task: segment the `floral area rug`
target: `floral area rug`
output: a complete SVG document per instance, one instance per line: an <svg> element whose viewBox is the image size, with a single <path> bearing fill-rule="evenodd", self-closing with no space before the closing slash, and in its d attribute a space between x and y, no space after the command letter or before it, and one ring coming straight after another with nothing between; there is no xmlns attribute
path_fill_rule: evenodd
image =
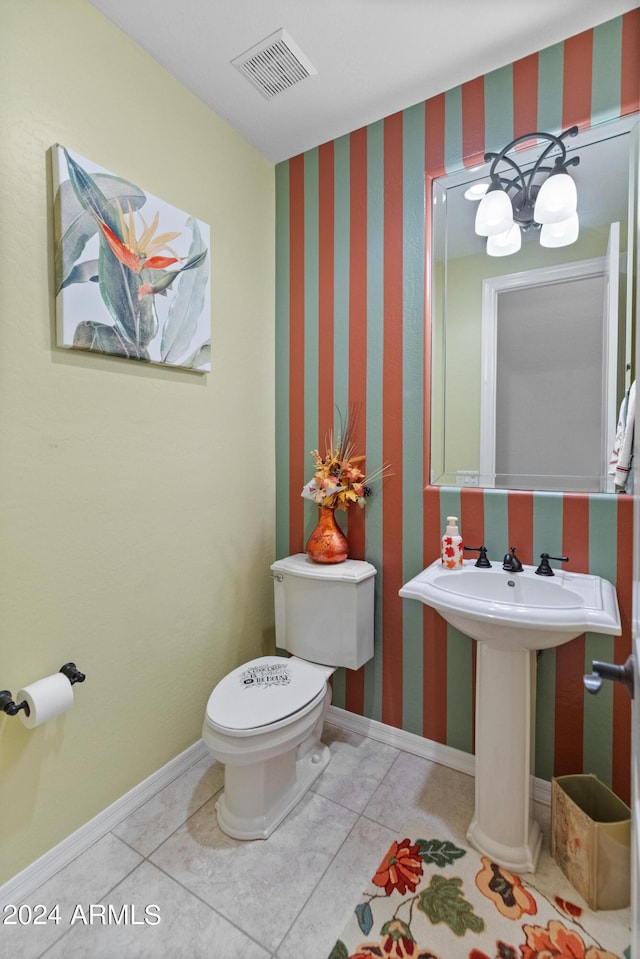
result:
<svg viewBox="0 0 640 959"><path fill-rule="evenodd" d="M342 935L327 959L486 959L630 959L630 932L627 923L603 922L603 915L578 904L558 895L537 889L528 880L538 874L527 874L527 880L513 874L470 848L445 839L403 839L392 843Z"/></svg>

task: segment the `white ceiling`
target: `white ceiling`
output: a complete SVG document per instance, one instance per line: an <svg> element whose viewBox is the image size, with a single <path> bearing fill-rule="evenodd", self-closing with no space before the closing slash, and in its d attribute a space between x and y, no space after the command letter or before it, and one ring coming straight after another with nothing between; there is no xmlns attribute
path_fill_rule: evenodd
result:
<svg viewBox="0 0 640 959"><path fill-rule="evenodd" d="M426 99L639 6L638 0L383 0L143 0L89 0L95 6L273 162L278 162ZM278 29L283 27L318 72L267 101L229 62Z"/></svg>

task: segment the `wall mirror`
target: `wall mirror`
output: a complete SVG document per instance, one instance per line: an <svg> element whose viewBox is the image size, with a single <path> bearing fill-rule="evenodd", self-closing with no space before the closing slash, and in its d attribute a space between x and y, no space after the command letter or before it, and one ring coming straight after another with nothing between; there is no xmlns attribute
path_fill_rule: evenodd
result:
<svg viewBox="0 0 640 959"><path fill-rule="evenodd" d="M433 179L431 276L432 311L431 483L439 485L592 492L615 492L609 466L621 404L634 378L634 281L637 252L638 114L582 131L566 142L568 155L579 155L580 163L570 169L578 194L579 237L573 244L554 249L540 246L540 230L523 231L520 251L508 256L487 256L486 238L476 235L474 227L478 203L465 197L472 184L488 180L490 164ZM534 163L541 151L535 148L518 151L517 160L523 170Z"/></svg>

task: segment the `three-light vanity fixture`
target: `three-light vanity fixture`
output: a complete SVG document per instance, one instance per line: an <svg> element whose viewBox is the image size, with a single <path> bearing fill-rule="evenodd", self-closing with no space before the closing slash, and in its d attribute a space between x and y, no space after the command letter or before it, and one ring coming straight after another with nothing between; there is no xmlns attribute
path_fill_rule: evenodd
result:
<svg viewBox="0 0 640 959"><path fill-rule="evenodd" d="M578 126L573 126L557 136L540 132L529 133L514 139L498 153L489 152L484 155L485 162L492 161L489 173L490 183L476 183L465 192L466 199L480 200L475 221L475 234L487 237L487 255L504 256L517 252L521 247L522 231L540 230L540 244L545 247L567 246L577 240L579 228L576 185L566 168L579 165L579 156L568 157L565 140L578 134ZM536 140L542 149L539 157L528 169L522 170L510 152Z"/></svg>

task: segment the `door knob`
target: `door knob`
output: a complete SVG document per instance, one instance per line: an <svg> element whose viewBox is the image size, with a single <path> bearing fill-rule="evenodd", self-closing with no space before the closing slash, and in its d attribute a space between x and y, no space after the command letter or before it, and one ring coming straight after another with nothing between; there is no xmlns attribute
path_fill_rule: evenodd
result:
<svg viewBox="0 0 640 959"><path fill-rule="evenodd" d="M621 665L614 664L597 661L592 661L592 668L593 672L584 676L583 682L587 691L593 694L597 694L601 687L604 679L609 679L614 681L621 682L626 686L632 699L634 698L634 656L629 656L625 664Z"/></svg>

